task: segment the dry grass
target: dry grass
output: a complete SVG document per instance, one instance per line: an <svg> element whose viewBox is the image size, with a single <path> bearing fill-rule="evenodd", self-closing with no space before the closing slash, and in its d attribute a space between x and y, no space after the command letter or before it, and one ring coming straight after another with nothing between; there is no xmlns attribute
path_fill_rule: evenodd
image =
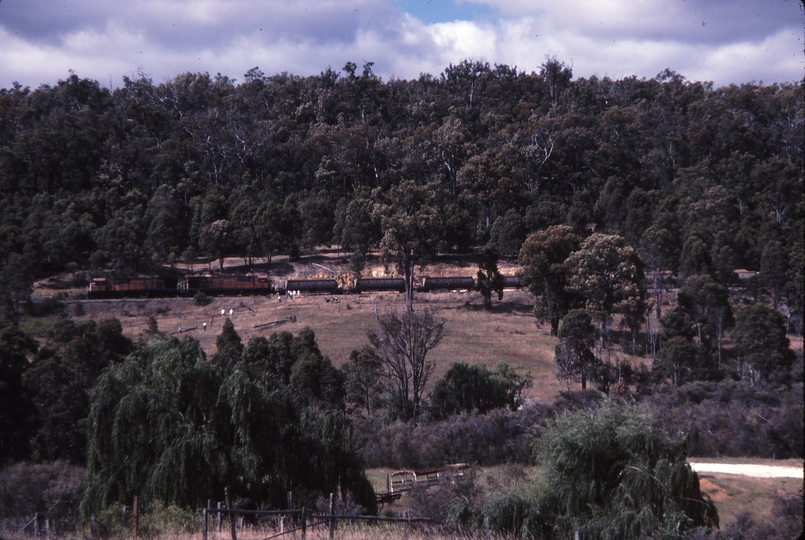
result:
<svg viewBox="0 0 805 540"><path fill-rule="evenodd" d="M758 478L734 475L700 474L700 484L702 491L712 499L718 511L720 523L722 528L735 521L737 516L746 512L750 513L755 522L767 522L775 517L771 511L775 496L793 495L802 489L802 481L794 479L768 478Z"/></svg>
<svg viewBox="0 0 805 540"><path fill-rule="evenodd" d="M432 540L479 539L486 538L482 533L465 533L443 532L436 527L412 524L409 529L404 525L371 525L367 526L351 525L339 525L334 534L334 539L345 540L420 540L427 539ZM279 533L275 528L252 527L247 526L237 532L237 540L266 540ZM174 533L148 537L148 540L202 540L202 533ZM323 525L307 529L305 540L324 540L330 538L328 529ZM3 531L4 540L31 540L33 536L11 531ZM230 540L231 536L226 528L221 532L210 532L207 540ZM280 539L297 540L302 538L301 531L276 537ZM491 538L500 539L509 537L492 534ZM122 540L131 538L127 535L118 537ZM63 537L74 540L73 534Z"/></svg>
<svg viewBox="0 0 805 540"><path fill-rule="evenodd" d="M183 327L183 334L196 338L209 356L215 352L215 340L223 323L222 310L227 318L232 308L231 319L244 342L253 337L270 335L281 330L296 333L306 326L314 330L322 352L340 367L348 358L351 351L367 345L366 330L375 326L375 313L404 309L403 295L395 293L372 294L339 296L336 303L331 296L303 296L279 302L277 297L217 297L206 307L196 306L191 298L82 301L84 315L74 316L74 306L70 305L64 311L75 320L98 319L115 316L121 321L125 334L136 340L144 336L149 316L154 316L161 331L177 335L179 327ZM496 302L491 312L483 309L480 294L471 292L416 294L415 309L434 309L446 322L446 335L442 342L430 355L437 365L432 381L443 375L454 362L481 363L491 368L500 361L523 366L531 372L535 382L525 397L540 401L552 401L562 388L556 379L553 358L555 339L550 336L547 328L537 328L531 313L532 305L529 295L523 291L507 291L502 302ZM256 325L286 319L294 315L297 321L260 329ZM207 331L203 330L203 322L208 322Z"/></svg>

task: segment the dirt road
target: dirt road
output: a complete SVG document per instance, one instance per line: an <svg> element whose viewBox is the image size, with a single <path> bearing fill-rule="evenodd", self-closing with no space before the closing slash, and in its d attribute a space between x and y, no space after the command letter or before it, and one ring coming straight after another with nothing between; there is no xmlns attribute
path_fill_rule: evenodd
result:
<svg viewBox="0 0 805 540"><path fill-rule="evenodd" d="M750 464L703 463L701 462L689 461L692 469L698 473L708 473L740 475L765 478L794 478L803 479L803 467L777 466Z"/></svg>

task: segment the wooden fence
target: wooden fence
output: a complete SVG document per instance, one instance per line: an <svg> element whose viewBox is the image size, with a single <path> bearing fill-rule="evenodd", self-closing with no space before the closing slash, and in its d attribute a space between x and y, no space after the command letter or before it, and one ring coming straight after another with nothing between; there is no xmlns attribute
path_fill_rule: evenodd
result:
<svg viewBox="0 0 805 540"><path fill-rule="evenodd" d="M217 507L213 508L208 501L207 507L196 510L202 514L202 540L208 540L209 518L211 514L216 514L216 522L220 528L221 515L230 515L230 531L232 540L237 540L237 529L235 519L239 516L281 516L280 530L277 534L267 537L266 540L299 531L304 539L308 527L312 527L324 525L328 526L330 538L334 538L334 532L337 527L338 520L353 522L357 521L403 523L408 527L413 523L432 523L433 519L420 517L408 517L396 518L376 516L350 515L334 514L334 495L330 493L329 509L327 514L318 514L306 508L281 510L243 510ZM286 529L284 517L293 517L295 523L289 523L290 528Z"/></svg>

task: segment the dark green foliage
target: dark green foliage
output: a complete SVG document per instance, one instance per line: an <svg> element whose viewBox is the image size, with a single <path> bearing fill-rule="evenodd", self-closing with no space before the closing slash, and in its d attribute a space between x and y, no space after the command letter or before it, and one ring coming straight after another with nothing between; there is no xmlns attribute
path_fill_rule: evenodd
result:
<svg viewBox="0 0 805 540"><path fill-rule="evenodd" d="M730 302L729 291L726 287L714 281L711 276L705 274L688 278L678 294L678 309L685 313L695 326L698 342L709 355L716 348L720 362L723 336L726 330L732 327L735 323Z"/></svg>
<svg viewBox="0 0 805 540"><path fill-rule="evenodd" d="M508 260L512 260L516 258L526 237L526 233L521 215L514 209L510 209L504 215L497 218L490 229L490 237L489 244L503 257Z"/></svg>
<svg viewBox="0 0 805 540"><path fill-rule="evenodd" d="M500 273L497 266L498 258L498 254L493 248L485 247L481 255L481 259L479 263L479 269L476 278L476 288L480 293L484 300L484 307L491 310L492 304L492 294L496 293L498 300L502 300L504 284L503 277Z"/></svg>
<svg viewBox="0 0 805 540"><path fill-rule="evenodd" d="M738 371L743 374L745 365L748 370L748 375L755 381L768 381L774 377L784 381L788 379L788 374L794 359L794 354L789 347L789 341L786 335L786 321L780 312L763 304L757 303L742 308L737 311L735 319L735 327L731 335L740 364Z"/></svg>
<svg viewBox="0 0 805 540"><path fill-rule="evenodd" d="M29 439L36 428L36 410L32 392L23 384L23 375L28 364L28 358L37 351L37 343L14 326L0 321L0 465L26 458L29 454Z"/></svg>
<svg viewBox="0 0 805 540"><path fill-rule="evenodd" d="M557 334L559 327L559 322L566 313L581 301L568 288L569 273L564 264L570 254L579 249L582 239L575 234L572 228L564 225L557 225L540 232L532 233L522 245L518 259L521 269L518 275L521 282L537 299L535 314L539 321L546 321L550 323L552 336Z"/></svg>
<svg viewBox="0 0 805 540"><path fill-rule="evenodd" d="M152 500L192 508L211 498L222 498L224 486L233 488L234 496L270 506L284 504L286 490L297 490L311 495L336 492L373 511L374 497L359 460L346 436L347 426L339 408L343 406L343 381L320 355L313 334L307 329L298 336L273 335L270 339L257 338L244 347L228 320L218 339L218 352L209 363L195 340L188 338L182 341L158 337L140 346L134 353L102 374L95 388L89 420L89 486L81 507L86 514L119 502L127 502L136 491L146 506Z"/></svg>
<svg viewBox="0 0 805 540"><path fill-rule="evenodd" d="M609 341L608 324L612 313L621 313L624 325L632 330L633 346L636 341L636 335L645 319L646 306L645 301L644 265L634 249L626 244L621 236L595 233L583 241L579 249L568 256L564 264L568 274L568 287L585 300L587 309L599 326L599 336L602 346L607 346Z"/></svg>
<svg viewBox="0 0 805 540"><path fill-rule="evenodd" d="M662 348L658 354L655 362L653 371L656 377L668 378L672 384L678 385L682 385L690 380L691 373L697 366L699 357L699 353L690 340L680 336L674 336L664 343Z"/></svg>
<svg viewBox="0 0 805 540"><path fill-rule="evenodd" d="M461 412L483 414L493 409L504 408L515 410L523 390L530 385L531 380L529 374L521 375L507 364L500 362L491 372L481 364L470 366L464 363L454 363L444 376L435 383L431 396L430 411L435 418L444 418Z"/></svg>
<svg viewBox="0 0 805 540"><path fill-rule="evenodd" d="M551 428L544 433L539 443L539 457L545 471L545 482L540 500L551 502L552 512L541 514L551 520L557 537L570 537L577 529L583 538L619 539L640 538L656 534L681 536L695 527L718 527L718 519L714 505L700 491L698 478L687 463L685 442L666 435L651 415L625 406L607 405L592 413L585 412L559 417Z"/></svg>
<svg viewBox="0 0 805 540"><path fill-rule="evenodd" d="M384 198L384 202L375 205L373 211L373 220L380 223L383 234L381 241L382 258L386 262L393 262L405 281L405 289L406 307L409 312L413 310L414 274L416 265L422 265L435 255L442 229L441 224L441 216L436 207L432 191L426 186L419 186L412 182L404 182L398 186L391 188Z"/></svg>
<svg viewBox="0 0 805 540"><path fill-rule="evenodd" d="M0 298L7 316L15 318L15 304L28 298L28 281L41 274L91 266L133 272L172 262L186 253L243 257L247 264L280 251L296 255L336 239L351 252L367 253L387 233L376 207L405 200L393 192L426 189L429 212L419 215L433 245L423 251L468 252L491 241L503 256L514 256L525 234L563 223L583 235L589 230L621 235L634 248L650 229L666 239L651 253L641 248L651 268L680 269L685 276L706 272L725 283L736 266L763 270L774 301L796 299L780 287L782 276L797 271L790 258L802 236L802 94L798 84L746 85L715 88L671 72L654 80L577 78L559 61L529 74L510 66L464 61L418 79L382 81L367 68L301 77L285 73L235 81L225 76L185 73L157 84L144 77L125 79L115 91L73 75L51 87L0 89L0 276ZM402 203L393 210L414 215L419 211Z"/></svg>
<svg viewBox="0 0 805 540"><path fill-rule="evenodd" d="M666 433L651 414L634 406L608 402L596 410L585 409L560 415L546 427L536 445L538 458L543 474L542 478L528 489L506 488L494 493L482 507L463 504L460 513L463 523L477 527L487 518L495 532L524 537L547 539L573 538L600 539L686 538L691 532L718 528L718 518L714 504L700 492L698 475L687 465L685 442Z"/></svg>
<svg viewBox="0 0 805 540"><path fill-rule="evenodd" d="M557 364L557 377L566 381L569 391L570 381L582 382L582 390L587 389L587 382L596 380L602 367L600 360L593 354L593 348L596 336L596 330L592 323L592 318L586 310L572 310L564 317L557 336L560 340L555 349L555 360Z"/></svg>
<svg viewBox="0 0 805 540"><path fill-rule="evenodd" d="M0 317L18 325L24 304L29 302L37 267L30 253L22 254L11 252L0 257Z"/></svg>
<svg viewBox="0 0 805 540"><path fill-rule="evenodd" d="M69 320L58 322L52 331L48 345L40 350L23 376L24 383L35 398L39 425L31 440L32 457L39 461L51 461L60 459L76 465L85 465L87 441L86 423L89 412L90 395L96 380L105 368L118 362L134 348L131 340L124 336L120 322L116 319L105 319L99 322L91 321L76 324Z"/></svg>
<svg viewBox="0 0 805 540"><path fill-rule="evenodd" d="M346 379L346 399L349 409L353 412L358 412L362 414L364 410L369 418L383 406L383 400L385 389L384 378L382 374L383 362L371 349L365 348L361 350L352 350L349 359L342 369Z"/></svg>
<svg viewBox="0 0 805 540"><path fill-rule="evenodd" d="M206 306L212 303L213 299L204 293L200 291L194 295L193 300L195 305L200 306Z"/></svg>

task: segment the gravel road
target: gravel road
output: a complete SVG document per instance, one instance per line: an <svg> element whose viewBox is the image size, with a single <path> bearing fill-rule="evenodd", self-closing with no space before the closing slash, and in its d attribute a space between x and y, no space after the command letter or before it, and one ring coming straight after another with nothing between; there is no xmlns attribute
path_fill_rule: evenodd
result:
<svg viewBox="0 0 805 540"><path fill-rule="evenodd" d="M768 478L794 478L803 479L803 468L799 467L761 465L749 464L737 464L705 463L690 461L691 468L698 473L706 473L729 474Z"/></svg>

